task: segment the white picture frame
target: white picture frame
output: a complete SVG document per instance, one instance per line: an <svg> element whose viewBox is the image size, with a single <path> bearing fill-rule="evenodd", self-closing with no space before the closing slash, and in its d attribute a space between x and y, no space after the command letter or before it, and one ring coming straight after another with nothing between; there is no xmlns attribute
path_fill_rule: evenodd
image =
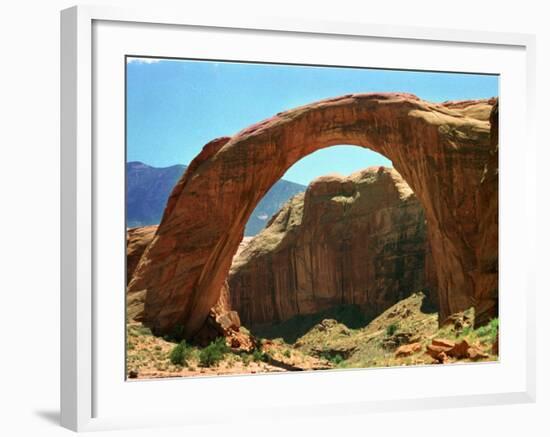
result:
<svg viewBox="0 0 550 437"><path fill-rule="evenodd" d="M528 208L534 208L535 174L521 166L526 160L535 161L533 130L535 39L532 35L335 22L291 21L279 18L249 17L228 21L225 17L191 15L185 11L130 10L106 7L80 6L61 11L61 356L61 425L76 431L150 426L189 425L231 421L232 409L214 414L200 405L208 400L200 393L217 388L242 391L239 408L253 411L256 418L355 413L529 402L535 399L535 346L534 273L524 253L534 253L535 218ZM315 374L249 376L127 383L117 357L112 359L110 353L123 343L123 331L115 319L125 315L103 311L106 299L98 298L103 282L119 276L120 270L110 272L98 266L103 262L102 232L110 226L98 207L107 196L104 186L114 186L121 180L117 168L121 144L101 135L112 130L100 121L106 104L98 89L110 57L117 60L121 53L147 55L155 43L162 44L162 35L185 28L185 37L193 32L213 33L233 28L238 38L269 33L269 38L331 38L336 42L341 38L410 46L456 47L462 54L479 47L479 69L490 68L491 62L508 65L509 86L501 96L501 135L505 139L521 139L521 145L506 147L499 195L506 215L501 227L501 249L510 263L517 261L516 271L504 278L520 291L508 305L503 305L501 362L490 368L484 365L454 366L450 371L442 368L414 369L402 381L421 380L437 371L436 381L456 380L456 385L422 392L412 381L408 392L400 397L398 387L386 397L377 392L389 378L399 378L405 369L372 369ZM186 393L193 393L194 409L183 415L173 408L171 386L185 382ZM292 403L284 404L284 392L270 404L256 401L250 394L274 387L303 387L292 394ZM154 399L155 405L133 414L114 407L123 403L122 394L128 386L132 390L124 396ZM373 387L369 392L352 393L346 401L335 393L331 403L322 399L323 386L329 391L337 387L358 387ZM462 377L485 379L499 371L493 386L480 384L480 390L459 389ZM146 28L148 33L148 45L139 53L126 51L127 40L137 41ZM435 70L437 61L407 59L403 48L403 64ZM520 168L514 175L521 181L511 188L505 169L515 164ZM528 223L527 235L513 237L513 227L521 221ZM507 197L523 200L524 209L507 210ZM109 91L110 98L117 99L121 92L119 77ZM104 152L97 154L98 137L107 139L100 144L113 144ZM119 334L121 338L107 345L105 332ZM507 328L506 318L518 319L516 331ZM512 118L518 121L512 128L502 122ZM165 53L153 53L164 56L177 48L166 45ZM494 59L488 59L484 50L494 51ZM108 202L121 201L115 192ZM120 111L109 119L120 121ZM515 248L523 260L514 258ZM116 308L124 301L122 293ZM491 72L502 73L496 66Z"/></svg>

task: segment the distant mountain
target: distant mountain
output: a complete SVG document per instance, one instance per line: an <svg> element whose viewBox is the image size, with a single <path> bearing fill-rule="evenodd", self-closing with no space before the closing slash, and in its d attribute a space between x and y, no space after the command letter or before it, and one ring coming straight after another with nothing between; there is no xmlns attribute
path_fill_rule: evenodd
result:
<svg viewBox="0 0 550 437"><path fill-rule="evenodd" d="M151 225L160 223L167 200L173 188L187 167L186 165L178 165L162 168L153 167L143 163L134 161L126 164L127 195L126 206L126 227L133 227ZM253 236L262 230L272 215L276 212L295 194L305 191L306 186L283 180L279 180L270 190L259 203L253 212L245 228L245 236Z"/></svg>
<svg viewBox="0 0 550 437"><path fill-rule="evenodd" d="M132 227L159 224L168 198L174 186L187 167L184 165L178 165L162 168L158 168L147 165L140 162L128 162L126 165L126 195L126 223L127 227Z"/></svg>

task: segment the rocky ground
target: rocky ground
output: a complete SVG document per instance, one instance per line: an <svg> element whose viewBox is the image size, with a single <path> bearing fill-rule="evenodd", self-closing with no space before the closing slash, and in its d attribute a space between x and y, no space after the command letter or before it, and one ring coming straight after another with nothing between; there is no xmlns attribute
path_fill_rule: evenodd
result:
<svg viewBox="0 0 550 437"><path fill-rule="evenodd" d="M171 352L177 347L178 343L170 339L152 336L150 330L137 323L132 323L127 326L127 360L128 378L133 379L140 379L174 377L191 376L211 376L241 374L249 374L273 372L327 369L333 368L330 362L304 353L281 341L275 340L261 340L255 350L248 352L239 351L228 349L218 363L206 365L201 363L200 352L205 349L189 345L190 355L186 363L180 364L173 363L171 359Z"/></svg>
<svg viewBox="0 0 550 437"><path fill-rule="evenodd" d="M339 317L342 321L332 318L324 318L302 334L303 328L293 338L289 334L289 326L299 326L292 322L273 327L269 333L269 338L262 338L257 333L268 332L260 329L256 333L256 349L246 352L232 349L224 344L212 344L207 348L184 344L185 359L178 361L173 352L179 343L171 339L152 336L150 330L139 323L129 323L127 330L127 374L130 379L241 374L252 374L276 372L417 365L446 364L459 362L498 361L498 320L493 320L488 324L477 329L472 328L473 313L469 312L453 315L442 327L438 326L437 314L423 312L422 307L424 294L416 293L394 305L364 326L357 327L357 318ZM336 315L351 314L341 309ZM284 335L277 338L277 329ZM316 320L310 317L306 322ZM214 355L206 353L214 351Z"/></svg>

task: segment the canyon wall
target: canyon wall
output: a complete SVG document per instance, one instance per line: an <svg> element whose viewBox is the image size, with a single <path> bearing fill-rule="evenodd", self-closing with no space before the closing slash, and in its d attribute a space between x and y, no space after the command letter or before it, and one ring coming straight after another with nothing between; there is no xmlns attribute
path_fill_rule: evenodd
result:
<svg viewBox="0 0 550 437"><path fill-rule="evenodd" d="M410 188L395 170L382 167L372 167L346 177L331 175L321 177L312 182L305 193L295 195L272 219L268 226L248 243L233 262L228 279L232 306L247 326L282 321L296 315L310 314L341 304L357 304L372 318L411 293L422 290L433 298L436 290L435 277L433 264L426 265L427 240L424 211Z"/></svg>

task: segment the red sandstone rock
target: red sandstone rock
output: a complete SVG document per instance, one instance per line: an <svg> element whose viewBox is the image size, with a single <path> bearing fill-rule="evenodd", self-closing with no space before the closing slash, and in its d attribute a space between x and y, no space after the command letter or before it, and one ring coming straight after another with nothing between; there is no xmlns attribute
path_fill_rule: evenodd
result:
<svg viewBox="0 0 550 437"><path fill-rule="evenodd" d="M431 344L426 347L426 353L429 355L433 358L439 360L442 356L446 357L446 353L449 349L442 346L438 346Z"/></svg>
<svg viewBox="0 0 550 437"><path fill-rule="evenodd" d="M459 359L468 357L468 351L471 347L471 346L466 339L464 339L460 342L455 344L447 353L450 356Z"/></svg>
<svg viewBox="0 0 550 437"><path fill-rule="evenodd" d="M446 363L448 360L449 352L455 347L455 343L451 341L444 339L433 339L431 344L426 346L426 353L437 361L441 363Z"/></svg>
<svg viewBox="0 0 550 437"><path fill-rule="evenodd" d="M478 214L478 239L474 243L476 263L473 270L474 293L475 299L475 327L484 325L494 318L498 318L498 101L490 113L491 129L489 155L484 165L483 174L476 198Z"/></svg>
<svg viewBox="0 0 550 437"><path fill-rule="evenodd" d="M455 346L455 343L449 340L437 338L436 338L432 340L432 345L440 347L446 348L449 350Z"/></svg>
<svg viewBox="0 0 550 437"><path fill-rule="evenodd" d="M396 351L395 354L396 357L406 357L411 355L421 350L421 345L418 341L414 343L408 344L400 346Z"/></svg>
<svg viewBox="0 0 550 437"><path fill-rule="evenodd" d="M156 226L147 226L143 227L132 228L127 230L127 271L126 271L127 285L129 283L136 269L142 255L152 240L158 227ZM144 290L134 290L128 292L126 298L126 311L128 320L132 321L142 321L146 291Z"/></svg>
<svg viewBox="0 0 550 437"><path fill-rule="evenodd" d="M152 240L157 229L156 225L132 228L127 230L127 272L126 276L127 284L129 283L141 257L146 248Z"/></svg>
<svg viewBox="0 0 550 437"><path fill-rule="evenodd" d="M230 138L224 138L210 142L192 163L173 191L156 235L143 256L129 285L129 292L146 292L144 322L158 333L168 332L175 326L184 326L186 336L191 337L201 328L218 298L235 253L242 238L246 221L261 198L292 164L318 149L337 144L352 144L369 148L386 156L415 192L425 210L429 238L438 284L440 320L474 305L479 315L495 313L496 309L494 253L491 248L482 248L482 241L493 241L497 231L494 223L495 215L487 212L486 198L496 194L494 171L498 169L488 163L498 155L494 134L491 142L490 123L496 133L497 117L491 117L491 123L479 115L479 108L471 114L465 109L475 103L466 103L461 107L430 103L408 94L392 93L348 95L322 101L287 111L244 130ZM492 106L487 101L474 104Z"/></svg>
<svg viewBox="0 0 550 437"><path fill-rule="evenodd" d="M250 350L253 348L252 339L247 335L240 332L240 319L237 312L231 310L229 299L229 292L226 284L224 284L220 297L210 312L207 322L200 333L197 337L200 343L206 344L213 340L220 335L226 337L230 346L235 349ZM156 225L143 227L132 228L127 231L127 277L131 278L140 258L155 234L157 227ZM145 290L141 290L136 292L128 292L126 301L127 309L127 315L129 320L141 321L143 317L144 304L145 300ZM242 243L242 249L246 246L247 241Z"/></svg>
<svg viewBox="0 0 550 437"><path fill-rule="evenodd" d="M472 360L477 360L488 357L488 354L484 353L477 345L471 345L465 338L462 341L454 345L455 346L445 353L449 356L454 358L461 359L468 358Z"/></svg>
<svg viewBox="0 0 550 437"><path fill-rule="evenodd" d="M447 362L449 357L460 359L465 359L467 358L475 361L481 359L486 358L489 356L478 347L480 346L470 344L466 339L464 339L457 343L444 339L433 339L431 344L426 347L426 353L441 363Z"/></svg>
<svg viewBox="0 0 550 437"><path fill-rule="evenodd" d="M472 360L475 361L482 359L488 358L490 356L477 347L470 347L467 352L467 357Z"/></svg>
<svg viewBox="0 0 550 437"><path fill-rule="evenodd" d="M199 331L194 335L194 341L201 345L206 345L216 338L221 336L226 338L226 342L231 348L246 351L252 351L255 346L254 340L246 333L240 330L241 325L239 316L237 312L231 309L229 294L229 290L226 282L224 282L219 298L215 306L211 310L205 322Z"/></svg>
<svg viewBox="0 0 550 437"><path fill-rule="evenodd" d="M339 304L358 304L367 313L374 317L415 291L435 289L436 285L425 282L425 258L426 236L425 216L421 206L409 187L395 170L382 167L373 167L346 177L335 175L322 176L311 183L306 192L296 195L273 217L265 229L251 240L233 262L228 279L232 305L247 326L286 320L296 315L312 314Z"/></svg>

